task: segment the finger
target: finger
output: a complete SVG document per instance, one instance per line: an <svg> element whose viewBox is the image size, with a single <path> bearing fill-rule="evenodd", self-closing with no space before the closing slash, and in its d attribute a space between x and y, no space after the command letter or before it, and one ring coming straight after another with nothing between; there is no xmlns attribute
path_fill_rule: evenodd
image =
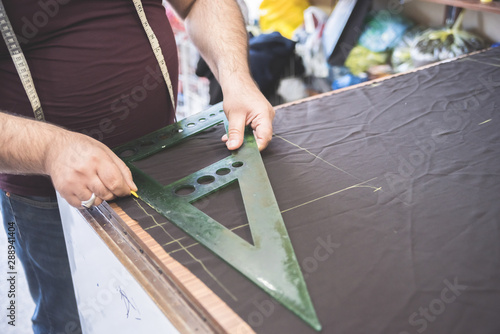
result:
<svg viewBox="0 0 500 334"><path fill-rule="evenodd" d="M78 208L87 208L82 204L92 199L93 195L92 191L87 188L83 189L82 189L77 193L75 193L75 201L69 204ZM92 203L95 203L95 199L94 202Z"/></svg>
<svg viewBox="0 0 500 334"><path fill-rule="evenodd" d="M272 124L271 120L267 119L264 119L260 124L255 127L254 132L259 150L261 151L267 147L272 138L273 131Z"/></svg>
<svg viewBox="0 0 500 334"><path fill-rule="evenodd" d="M120 170L117 165L110 161L110 163L103 165L101 165L97 171L97 174L103 186L107 188L114 196L125 196L130 194L130 188L124 178Z"/></svg>
<svg viewBox="0 0 500 334"><path fill-rule="evenodd" d="M243 113L234 113L228 115L228 119L229 123L228 128L228 140L226 143L227 148L230 150L236 150L242 145L246 120L246 115Z"/></svg>
<svg viewBox="0 0 500 334"><path fill-rule="evenodd" d="M225 144L228 140L229 139L227 134L224 134L221 139Z"/></svg>
<svg viewBox="0 0 500 334"><path fill-rule="evenodd" d="M58 191L62 198L66 200L72 207L78 208L82 209L81 202L91 199L92 193L85 185L78 181L76 176L73 176L73 178L67 179L52 178L55 189Z"/></svg>
<svg viewBox="0 0 500 334"><path fill-rule="evenodd" d="M130 195L130 190L135 191L139 190L138 189L133 180L132 174L130 170L125 163L112 152L111 152L110 156L117 166L120 171L121 174L129 188L126 195Z"/></svg>
<svg viewBox="0 0 500 334"><path fill-rule="evenodd" d="M67 196L60 195L73 207L80 209L82 208L81 203L82 201L74 194Z"/></svg>
<svg viewBox="0 0 500 334"><path fill-rule="evenodd" d="M98 198L107 201L109 201L116 197L115 196L101 181L99 177L96 176L94 181L91 184L89 188L93 191Z"/></svg>

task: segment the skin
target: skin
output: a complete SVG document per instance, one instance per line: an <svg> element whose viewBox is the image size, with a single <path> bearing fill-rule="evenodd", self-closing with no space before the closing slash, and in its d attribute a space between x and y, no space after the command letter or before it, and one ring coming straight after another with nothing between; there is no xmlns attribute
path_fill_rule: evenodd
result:
<svg viewBox="0 0 500 334"><path fill-rule="evenodd" d="M274 109L263 96L251 76L248 64L248 40L243 17L235 0L220 0L216 1L204 0L190 1L170 0L171 5L185 21L188 33L221 85L224 97L224 109L229 121L228 136L222 137L230 150L236 149L242 145L245 125L250 125L254 130L260 151L267 146L272 137L272 120L274 116Z"/></svg>
<svg viewBox="0 0 500 334"><path fill-rule="evenodd" d="M128 167L107 147L93 138L49 124L0 112L0 172L14 174L44 174L50 176L56 190L74 207L81 207L81 202L89 199L94 192L97 197L94 205L98 205L104 200L110 200L118 196L126 196L137 190ZM251 77L248 62L247 35L241 14L235 0L170 0L171 5L185 21L188 33L221 85L224 96L224 109L229 121L228 133L222 139L230 150L238 149L243 141L244 128L247 124L253 128L260 150L265 149L272 137L272 121L275 111L262 94Z"/></svg>

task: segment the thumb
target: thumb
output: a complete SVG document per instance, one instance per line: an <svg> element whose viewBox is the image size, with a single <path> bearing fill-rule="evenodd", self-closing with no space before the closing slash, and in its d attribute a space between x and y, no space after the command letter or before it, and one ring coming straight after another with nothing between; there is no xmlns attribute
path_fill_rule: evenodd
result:
<svg viewBox="0 0 500 334"><path fill-rule="evenodd" d="M229 150L236 150L242 145L246 121L246 115L243 113L234 113L228 115L228 119L229 123L228 128L228 140L226 144Z"/></svg>

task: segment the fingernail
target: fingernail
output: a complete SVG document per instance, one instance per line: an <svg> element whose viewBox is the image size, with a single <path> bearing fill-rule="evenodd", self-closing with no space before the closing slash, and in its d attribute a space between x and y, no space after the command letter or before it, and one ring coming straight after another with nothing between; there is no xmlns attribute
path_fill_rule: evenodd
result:
<svg viewBox="0 0 500 334"><path fill-rule="evenodd" d="M231 141L231 138L228 142L228 146L229 148L233 147L237 145L237 141L233 139Z"/></svg>

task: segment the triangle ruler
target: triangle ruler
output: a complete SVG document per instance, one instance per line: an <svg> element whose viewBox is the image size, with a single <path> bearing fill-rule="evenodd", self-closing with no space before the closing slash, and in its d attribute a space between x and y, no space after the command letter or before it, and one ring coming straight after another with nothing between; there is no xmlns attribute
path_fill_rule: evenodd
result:
<svg viewBox="0 0 500 334"><path fill-rule="evenodd" d="M247 128L242 147L236 151L232 151L228 157L168 185L164 186L136 167L133 163L173 146L188 138L215 125L228 122L220 104L114 149L115 153L125 162L130 169L138 189L139 198L230 265L291 311L316 330L320 330L321 326L318 319L271 186L259 151L252 130ZM246 213L254 244L252 245L191 204L215 192L236 181L239 183Z"/></svg>

